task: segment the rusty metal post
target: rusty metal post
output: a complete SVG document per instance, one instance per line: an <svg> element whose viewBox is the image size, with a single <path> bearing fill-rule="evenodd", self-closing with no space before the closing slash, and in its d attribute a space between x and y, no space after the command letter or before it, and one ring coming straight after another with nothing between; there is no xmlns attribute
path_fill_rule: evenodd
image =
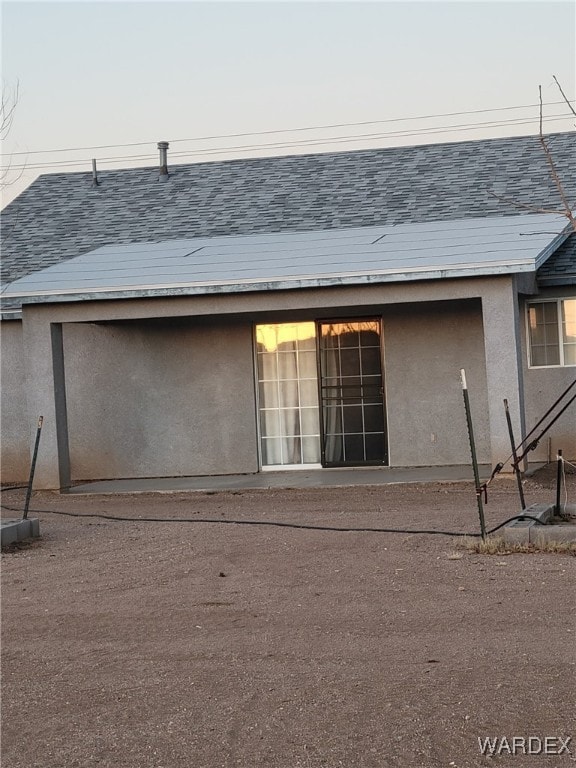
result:
<svg viewBox="0 0 576 768"><path fill-rule="evenodd" d="M521 511L524 511L526 507L522 483L522 479L516 449L512 423L507 399L504 399L504 405L510 440L513 459L513 463L514 473L516 477L521 505Z"/></svg>
<svg viewBox="0 0 576 768"><path fill-rule="evenodd" d="M475 484L478 509L482 539L486 540L486 530L482 498L482 489L480 484L479 471L476 450L471 413L465 370L461 368L461 375L463 394L467 423L471 453Z"/></svg>
<svg viewBox="0 0 576 768"><path fill-rule="evenodd" d="M43 416L39 416L34 448L30 472L22 520L27 518L32 491L34 476L42 427L43 425Z"/></svg>
<svg viewBox="0 0 576 768"><path fill-rule="evenodd" d="M563 453L562 449L558 449L557 456L557 479L556 496L555 515L559 517L561 514L561 496L562 474L563 457Z"/></svg>

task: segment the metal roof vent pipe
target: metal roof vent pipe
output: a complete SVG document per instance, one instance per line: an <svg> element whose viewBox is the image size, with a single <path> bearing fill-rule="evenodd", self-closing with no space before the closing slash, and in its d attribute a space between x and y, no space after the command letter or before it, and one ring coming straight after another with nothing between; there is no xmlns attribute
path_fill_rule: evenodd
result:
<svg viewBox="0 0 576 768"><path fill-rule="evenodd" d="M99 183L97 172L96 159L92 159L92 186L95 187L99 186L100 181Z"/></svg>
<svg viewBox="0 0 576 768"><path fill-rule="evenodd" d="M165 181L168 179L167 156L167 152L169 147L169 143L165 141L160 141L157 145L160 154L159 181Z"/></svg>

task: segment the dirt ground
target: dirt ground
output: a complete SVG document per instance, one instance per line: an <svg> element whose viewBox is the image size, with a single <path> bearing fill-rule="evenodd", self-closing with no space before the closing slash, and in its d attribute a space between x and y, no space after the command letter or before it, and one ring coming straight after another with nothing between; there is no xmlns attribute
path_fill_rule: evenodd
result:
<svg viewBox="0 0 576 768"><path fill-rule="evenodd" d="M86 497L35 494L32 505L41 521L42 541L3 554L2 602L3 708L2 752L4 768L339 768L420 768L510 765L517 768L568 767L576 757L576 680L575 557L568 554L525 554L482 556L464 551L453 536L325 531L282 527L194 522L124 522L49 514L47 510L140 517L275 521L332 526L422 528L477 531L477 504L471 483L344 488ZM482 757L477 739L500 737L572 737L571 755ZM515 483L499 479L490 486L486 520L492 526L518 511ZM545 473L525 484L527 502L554 501L551 475ZM4 504L22 504L22 491L5 493ZM568 477L568 501L576 502L576 476Z"/></svg>

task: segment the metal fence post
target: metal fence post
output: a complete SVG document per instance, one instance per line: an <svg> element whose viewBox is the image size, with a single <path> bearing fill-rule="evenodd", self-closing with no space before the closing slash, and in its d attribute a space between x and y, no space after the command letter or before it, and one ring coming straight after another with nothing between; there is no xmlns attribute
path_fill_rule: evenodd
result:
<svg viewBox="0 0 576 768"><path fill-rule="evenodd" d="M23 515L22 519L26 519L28 515L28 510L32 492L33 483L37 458L40 439L43 422L43 416L39 416L34 448L27 490Z"/></svg>
<svg viewBox="0 0 576 768"><path fill-rule="evenodd" d="M562 473L563 457L563 453L562 449L558 449L557 456L557 478L556 497L555 516L561 516L561 495Z"/></svg>
<svg viewBox="0 0 576 768"><path fill-rule="evenodd" d="M512 452L514 473L516 475L519 494L521 505L521 512L526 508L524 495L523 491L521 474L516 449L512 423L509 409L508 400L504 398L505 411L509 434Z"/></svg>
<svg viewBox="0 0 576 768"><path fill-rule="evenodd" d="M480 524L482 539L486 540L486 531L482 498L482 489L480 483L478 464L475 443L469 398L466 380L465 370L461 368L461 376L463 393L466 415L469 438L474 475Z"/></svg>

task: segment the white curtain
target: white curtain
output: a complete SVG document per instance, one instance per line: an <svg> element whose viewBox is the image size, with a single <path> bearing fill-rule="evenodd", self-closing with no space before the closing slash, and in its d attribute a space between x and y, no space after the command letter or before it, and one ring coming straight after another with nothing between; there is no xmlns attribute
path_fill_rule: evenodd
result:
<svg viewBox="0 0 576 768"><path fill-rule="evenodd" d="M257 326L260 424L263 465L293 465L319 462L319 426L315 426L315 434L310 434L311 423L318 425L317 376L315 348L315 329L312 323Z"/></svg>

